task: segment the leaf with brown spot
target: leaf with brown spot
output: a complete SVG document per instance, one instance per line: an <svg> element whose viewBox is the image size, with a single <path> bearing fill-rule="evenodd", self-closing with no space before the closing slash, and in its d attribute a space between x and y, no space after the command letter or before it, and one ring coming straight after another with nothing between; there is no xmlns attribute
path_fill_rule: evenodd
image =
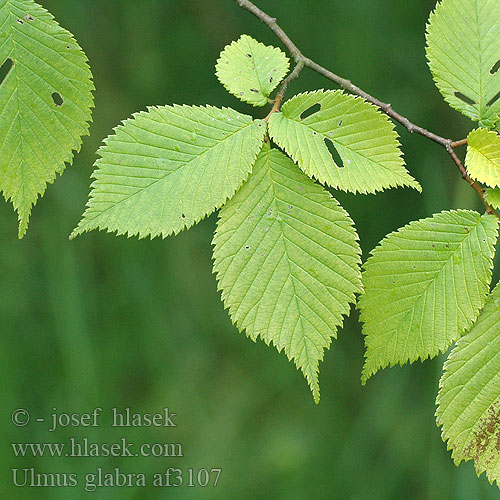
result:
<svg viewBox="0 0 500 500"><path fill-rule="evenodd" d="M462 461L474 460L478 476L485 472L490 482L499 481L500 477L500 287L499 284L490 295L484 308L476 323L466 335L460 339L446 361L438 395L437 423L442 427L442 436L452 451L453 459L457 465Z"/></svg>

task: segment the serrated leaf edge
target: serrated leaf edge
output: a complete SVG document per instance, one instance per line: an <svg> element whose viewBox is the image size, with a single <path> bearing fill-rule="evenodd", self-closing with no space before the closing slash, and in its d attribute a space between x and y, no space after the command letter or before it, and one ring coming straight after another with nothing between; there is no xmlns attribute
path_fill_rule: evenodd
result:
<svg viewBox="0 0 500 500"><path fill-rule="evenodd" d="M219 67L222 63L222 55L226 49L234 46L244 38L248 38L257 44L267 49L271 49L275 52L285 57L286 61L286 68L283 75L279 80L277 79L273 89L269 92L272 93L284 78L288 72L290 67L290 60L286 54L282 50L277 47L265 44L256 40L252 37L250 35L242 34L238 39L233 41L225 46L216 62L216 76L218 80L225 89L229 93L241 101L257 107L262 107L268 104L269 95L266 96L262 93L266 97L258 103L256 103L244 98L244 96L238 95L232 92L228 86L220 79L219 72Z"/></svg>
<svg viewBox="0 0 500 500"><path fill-rule="evenodd" d="M366 385L367 381L377 373L382 370L388 367L410 365L418 361L422 362L428 359L432 359L439 354L447 351L450 347L448 347L431 351L425 355L420 355L415 359L400 360L396 362L388 362L379 366L373 371L366 373L364 366L362 372L361 381L362 385ZM374 257L374 252L383 245L384 242L393 235L399 233L403 230L423 221L432 220L434 216L444 213L475 213L482 217L479 213L472 210L457 209L455 210L444 210L430 217L413 221L398 229L386 235L379 243L376 247L369 252L369 256L367 260L362 266L363 271L366 271L366 266L370 259ZM483 306L477 308L475 312L475 319L469 322L468 326L464 327L461 331L457 332L454 342L464 335L464 333L470 329L476 321L484 305L487 295L483 297ZM497 229L493 244L493 251L490 260L490 265L488 269L488 284L490 284L492 277L492 273L494 265L493 259L496 243L498 239L498 231L499 223L497 220ZM363 312L359 307L359 298L356 307L360 313L360 320L364 326ZM368 360L367 352L365 349L364 360Z"/></svg>
<svg viewBox="0 0 500 500"><path fill-rule="evenodd" d="M321 355L315 363L311 363L314 368L313 374L306 373L304 369L298 365L296 360L285 352L284 347L276 344L273 339L264 339L258 334L254 337L248 332L246 328L242 328L238 320L233 318L229 313L230 305L227 301L227 293L220 284L220 272L215 268L216 263L214 258L213 261L212 273L216 276L217 290L221 295L224 310L228 310L228 315L232 323L238 330L255 343L259 339L269 346L272 344L279 354L284 353L289 362L293 362L297 370L302 372L312 391L315 403L319 404L320 398L319 375L319 365L324 359L325 351L329 350L333 340L337 339L337 331L342 328L345 320L349 315L356 301L356 295L362 294L363 290L361 279L361 249L359 245L360 239L355 224L350 215L334 197L330 195L330 199L344 212L346 219L352 227L357 245L357 263L359 267L359 271L357 280L355 284L358 290L349 294L349 301L343 313L343 321L332 330L332 334L328 340L328 345L322 350ZM217 234L215 232L211 242L214 250L216 244L215 239Z"/></svg>
<svg viewBox="0 0 500 500"><path fill-rule="evenodd" d="M30 204L27 208L24 217L19 211L19 207L14 205L14 208L17 213L19 226L18 231L18 238L22 239L26 234L33 209L41 198L43 197L49 185L51 185L57 180L58 176L62 176L67 166L72 166L75 155L80 152L83 142L83 138L90 135L90 127L93 121L92 110L95 109L95 99L93 93L96 90L91 69L87 55L78 42L72 32L60 25L52 13L36 2L37 8L41 9L44 15L60 29L59 36L64 36L66 41L73 44L75 49L80 53L82 67L88 71L90 77L89 80L88 97L90 101L89 106L88 117L82 125L83 131L71 150L68 151L66 156L58 166L56 170L52 173L51 177L43 181L44 187L43 189ZM2 190L3 197L7 203L13 202L12 196L6 197ZM10 7L10 3L7 2L10 17L14 15Z"/></svg>
<svg viewBox="0 0 500 500"><path fill-rule="evenodd" d="M138 235L139 231L132 232L127 230L122 231L101 226L91 226L87 223L83 224L86 215L91 208L92 202L95 197L92 192L97 181L96 174L103 159L102 155L105 151L109 140L126 127L129 122L132 122L139 117L148 115L151 111L170 107L173 108L200 108L229 111L234 112L233 108L225 107L218 107L211 105L194 106L183 104L174 104L170 105L161 105L147 106L145 110L139 111L134 113L127 119L121 120L119 124L112 128L112 133L107 136L103 141L96 154L100 156L94 164L94 169L91 178L96 179L90 184L91 191L81 219L69 237L70 241L80 235L91 231L95 229L119 236L134 237ZM192 224L185 224L181 228L170 233L163 233L156 235L147 234L138 238L141 239L149 238L151 240L159 236L163 239L171 235L177 235L183 230L191 228L222 207L228 200L232 198L235 194L248 179L251 174L254 165L260 151L259 148L250 162L251 167L248 174L242 184L238 187L218 206L213 211L202 216L194 220ZM246 127L260 123L264 124L263 120L253 119Z"/></svg>

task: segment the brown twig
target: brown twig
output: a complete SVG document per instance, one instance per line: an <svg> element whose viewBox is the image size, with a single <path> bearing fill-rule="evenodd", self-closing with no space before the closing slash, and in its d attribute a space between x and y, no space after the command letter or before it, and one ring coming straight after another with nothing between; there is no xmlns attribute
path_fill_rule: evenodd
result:
<svg viewBox="0 0 500 500"><path fill-rule="evenodd" d="M298 76L303 67L307 67L328 79L346 91L359 96L377 107L392 119L399 123L410 133L417 133L442 146L448 153L460 172L462 177L478 194L488 213L494 214L500 219L499 215L486 201L484 195L484 189L468 175L463 163L453 149L467 144L467 140L455 141L447 139L413 123L409 119L398 113L393 109L391 104L386 103L372 96L348 80L337 75L305 56L278 24L276 19L268 15L249 0L235 0L238 5L251 13L271 29L288 50L296 62L296 66L294 70L285 81L278 94L271 112L266 119L273 113L279 109L289 82Z"/></svg>
<svg viewBox="0 0 500 500"><path fill-rule="evenodd" d="M483 204L485 205L487 213L496 215L499 219L500 218L498 214L488 203L485 198L485 190L476 182L469 176L461 160L459 159L450 143L449 147L446 148L448 153L455 163L460 171L464 180L474 189L479 196Z"/></svg>
<svg viewBox="0 0 500 500"><path fill-rule="evenodd" d="M464 146L468 144L468 140L467 138L462 140L452 142L451 145L452 148L456 148Z"/></svg>

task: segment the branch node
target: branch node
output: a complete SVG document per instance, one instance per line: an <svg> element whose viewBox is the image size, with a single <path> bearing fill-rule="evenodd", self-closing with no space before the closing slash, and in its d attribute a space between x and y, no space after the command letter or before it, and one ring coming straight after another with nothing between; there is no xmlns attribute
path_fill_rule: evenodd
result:
<svg viewBox="0 0 500 500"><path fill-rule="evenodd" d="M274 102L273 108L265 120L267 121L274 112L278 111L289 83L298 76L305 65L317 73L323 76L345 90L362 98L374 105L395 121L399 123L410 133L417 133L444 147L458 168L462 176L476 192L485 206L487 213L492 213L500 220L499 214L485 201L483 188L469 176L462 162L453 149L467 144L467 140L453 141L438 135L413 123L408 119L395 111L390 104L384 103L353 84L350 80L342 78L303 55L300 50L279 26L276 19L268 15L249 0L235 0L238 5L251 13L270 28L285 46L296 62L296 67L284 81L280 90Z"/></svg>

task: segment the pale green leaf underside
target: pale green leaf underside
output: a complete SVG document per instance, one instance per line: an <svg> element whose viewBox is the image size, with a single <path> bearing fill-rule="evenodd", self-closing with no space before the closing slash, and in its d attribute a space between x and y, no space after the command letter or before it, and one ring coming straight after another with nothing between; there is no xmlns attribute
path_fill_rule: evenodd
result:
<svg viewBox="0 0 500 500"><path fill-rule="evenodd" d="M115 134L108 137L99 151L101 157L97 162L89 201L83 217L72 236L97 228L121 234L156 237L160 235L164 237L191 226L223 205L226 200L231 197L247 178L261 146L265 132L265 123L227 108L180 106L151 107L147 112L138 113L115 129Z"/></svg>
<svg viewBox="0 0 500 500"><path fill-rule="evenodd" d="M476 319L488 293L498 225L496 217L492 215L481 215L472 211L459 210L442 212L426 219L415 221L386 237L374 251L364 266L363 278L364 292L357 304L360 310L367 351L362 378L364 382L380 368L432 357L447 349Z"/></svg>
<svg viewBox="0 0 500 500"><path fill-rule="evenodd" d="M500 210L500 189L498 188L487 188L486 187L484 197L485 195L485 200L494 208Z"/></svg>
<svg viewBox="0 0 500 500"><path fill-rule="evenodd" d="M216 73L219 80L229 92L243 101L256 106L263 106L267 104L269 96L289 70L289 60L280 49L262 44L247 35L242 35L238 40L227 46L221 54L216 66Z"/></svg>
<svg viewBox="0 0 500 500"><path fill-rule="evenodd" d="M500 286L496 285L476 323L468 333L460 339L446 361L437 400L438 408L436 413L438 425L442 425L442 438L448 442L448 446L457 465L463 460L474 460L478 476L485 471L490 482L496 481L500 483L500 310Z"/></svg>
<svg viewBox="0 0 500 500"><path fill-rule="evenodd" d="M297 95L285 103L281 113L274 113L269 120L269 131L274 141L284 149L298 164L306 174L332 187L352 192L373 193L390 187L403 186L411 186L420 191L420 185L408 173L404 166L397 135L393 124L373 106L360 98L347 95L340 91L317 91ZM344 166L337 164L327 146L328 141L337 152ZM301 115L311 109L315 112L301 119ZM321 107L318 112L313 109L317 104Z"/></svg>
<svg viewBox="0 0 500 500"><path fill-rule="evenodd" d="M479 181L492 187L496 187L500 186L500 137L496 132L485 129L478 129L471 132L468 137L468 148L465 163L470 176Z"/></svg>
<svg viewBox="0 0 500 500"><path fill-rule="evenodd" d="M0 86L0 187L6 200L11 200L19 218L19 237L23 236L26 231L32 207L45 191L47 184L53 182L57 174L63 172L66 163L72 163L73 151L80 149L83 135L88 133L93 103L92 91L94 87L86 56L70 33L59 26L51 15L39 5L29 0L0 0L0 65L12 63L10 71ZM62 105L56 105L52 96L56 92L62 99Z"/></svg>
<svg viewBox="0 0 500 500"><path fill-rule="evenodd" d="M491 128L497 120L500 113L500 100L495 100L500 90L500 73L496 64L500 58L500 2L496 0L442 0L431 15L427 31L427 58L436 84L446 101L454 108L475 121L479 121L481 126Z"/></svg>
<svg viewBox="0 0 500 500"><path fill-rule="evenodd" d="M284 350L286 354L304 374L311 387L315 400L319 401L318 365L343 319L360 288L360 252L354 227L348 215L324 189L305 176L283 153L266 145L259 156L250 179L221 210L214 241L214 267L223 299L233 321L253 339L260 337L267 343L273 343L279 351Z"/></svg>

